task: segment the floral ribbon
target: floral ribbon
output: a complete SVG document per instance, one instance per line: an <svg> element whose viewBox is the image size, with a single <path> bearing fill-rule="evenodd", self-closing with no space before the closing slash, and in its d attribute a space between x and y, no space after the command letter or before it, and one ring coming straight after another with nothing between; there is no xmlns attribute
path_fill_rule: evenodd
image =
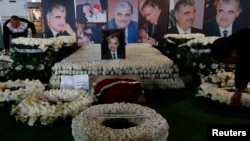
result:
<svg viewBox="0 0 250 141"><path fill-rule="evenodd" d="M40 53L45 52L41 49L19 49L15 47L14 50L20 53Z"/></svg>
<svg viewBox="0 0 250 141"><path fill-rule="evenodd" d="M169 39L166 39L169 43L175 44L177 43Z"/></svg>
<svg viewBox="0 0 250 141"><path fill-rule="evenodd" d="M86 115L84 116L95 118L106 118L113 119L124 118L128 119L126 118L149 118L154 116L151 114L145 114L147 113L141 114L93 114L87 113L83 115Z"/></svg>
<svg viewBox="0 0 250 141"><path fill-rule="evenodd" d="M211 49L199 49L199 50L191 48L190 51L193 53L210 53L211 51Z"/></svg>
<svg viewBox="0 0 250 141"><path fill-rule="evenodd" d="M182 47L187 46L187 43L183 43L179 45L178 46L178 47Z"/></svg>

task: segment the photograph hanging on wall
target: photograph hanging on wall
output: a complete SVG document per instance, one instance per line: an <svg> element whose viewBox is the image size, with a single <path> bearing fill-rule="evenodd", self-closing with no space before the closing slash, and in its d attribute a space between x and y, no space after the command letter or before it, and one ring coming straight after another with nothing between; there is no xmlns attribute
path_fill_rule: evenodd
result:
<svg viewBox="0 0 250 141"><path fill-rule="evenodd" d="M75 5L76 11L76 15L77 23L106 23L107 21L107 0L74 0L76 1Z"/></svg>
<svg viewBox="0 0 250 141"><path fill-rule="evenodd" d="M126 32L125 33L125 41L128 43L138 43L138 0L126 0L128 1L120 0L109 0L108 3L109 8L108 13L108 28L111 29L119 29L124 28Z"/></svg>
<svg viewBox="0 0 250 141"><path fill-rule="evenodd" d="M144 43L148 43L152 45L153 46L164 46L165 40L164 35L167 34L168 24L168 10L167 12L168 2L170 0L140 0L139 3L139 32L138 30L139 38L139 42Z"/></svg>
<svg viewBox="0 0 250 141"><path fill-rule="evenodd" d="M104 59L125 59L125 44L126 46L125 39L125 33L124 29L112 29L108 30L102 30L102 36L101 53L101 58Z"/></svg>
<svg viewBox="0 0 250 141"><path fill-rule="evenodd" d="M32 10L31 8L31 13L30 18L31 16L31 21L38 21L42 20L42 16L41 9L33 8Z"/></svg>
<svg viewBox="0 0 250 141"><path fill-rule="evenodd" d="M181 34L199 33L203 33L203 21L205 4L205 0L170 0L169 5L169 12L168 29L168 33Z"/></svg>
<svg viewBox="0 0 250 141"><path fill-rule="evenodd" d="M77 26L77 38L78 46L83 46L85 44L101 44L102 40L101 37L102 31L103 29L107 29L107 27L105 23L78 23Z"/></svg>
<svg viewBox="0 0 250 141"><path fill-rule="evenodd" d="M101 42L101 30L103 29L107 29L107 0L76 0L75 2L76 16L76 29L78 46L82 46L85 44L100 44Z"/></svg>
<svg viewBox="0 0 250 141"><path fill-rule="evenodd" d="M249 26L250 2L249 0L207 0L205 11L204 22L204 26L203 24L204 30L204 34L207 36L215 36L226 37L237 32L238 31L243 28L248 28Z"/></svg>
<svg viewBox="0 0 250 141"><path fill-rule="evenodd" d="M42 1L42 5L44 20L44 28L45 38L61 36L64 35L62 36L76 35L75 22L75 10L73 10L74 8L74 1L68 0L70 1L52 0L54 1L48 0L44 0Z"/></svg>

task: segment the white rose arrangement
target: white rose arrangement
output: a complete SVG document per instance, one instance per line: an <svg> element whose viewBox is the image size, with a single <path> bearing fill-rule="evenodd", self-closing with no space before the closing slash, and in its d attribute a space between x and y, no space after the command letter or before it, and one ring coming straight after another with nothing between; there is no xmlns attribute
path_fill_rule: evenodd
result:
<svg viewBox="0 0 250 141"><path fill-rule="evenodd" d="M191 34L167 34L164 36L166 39L166 43L162 50L164 54L174 61L178 66L183 67L190 69L194 68L193 67L192 54L188 45L187 42L194 39L203 38L205 37L205 35L201 33L193 33Z"/></svg>
<svg viewBox="0 0 250 141"><path fill-rule="evenodd" d="M205 76L203 75L201 78L201 82L204 83L209 83L216 84L220 87L234 87L234 71L226 71L226 70L222 68L223 69L219 69L214 73L210 73L209 75Z"/></svg>
<svg viewBox="0 0 250 141"><path fill-rule="evenodd" d="M190 66L193 65L193 66L198 68L198 73L200 73L202 75L206 75L210 73L215 71L219 65L219 64L216 63L214 59L211 58L210 53L210 49L209 44L211 44L220 37L214 36L210 36L206 37L203 37L197 38L187 41L187 45L189 48L189 52L186 52L186 56L187 60L186 61Z"/></svg>
<svg viewBox="0 0 250 141"><path fill-rule="evenodd" d="M166 39L166 45L163 50L164 53L169 57L178 65L183 68L192 70L193 71L198 71L197 73L204 75L206 75L215 70L218 66L215 62L209 55L210 55L210 51L209 44L211 44L217 39L221 37L213 36L206 36L203 34L199 33L195 33L193 34L167 34L164 36Z"/></svg>
<svg viewBox="0 0 250 141"><path fill-rule="evenodd" d="M60 37L50 38L32 38L20 37L12 39L12 43L14 47L15 50L21 52L34 52L32 53L39 52L45 52L49 47L55 50L56 51L58 51L58 49L62 48L63 45L71 46L72 45L75 43L76 43L76 36L58 36ZM33 50L30 50L31 49Z"/></svg>
<svg viewBox="0 0 250 141"><path fill-rule="evenodd" d="M12 47L10 55L10 58L14 61L11 65L6 71L5 79L7 80L11 79L14 80L20 78L25 79L23 78L36 79L40 79L43 81L48 80L51 72L51 68L54 63L59 61L74 52L79 48L76 43L76 36L58 36L60 37L48 38L29 38L21 37L12 39Z"/></svg>
<svg viewBox="0 0 250 141"><path fill-rule="evenodd" d="M53 123L60 118L64 119L69 118L67 117L72 118L76 116L81 112L91 105L93 102L93 97L85 91L84 90L70 89L51 89L41 92L43 93L30 95L24 99L17 105L12 106L11 113L11 115L15 117L17 121L22 121L20 122L26 123L30 126L34 126L34 125L39 123L45 125L51 124Z"/></svg>

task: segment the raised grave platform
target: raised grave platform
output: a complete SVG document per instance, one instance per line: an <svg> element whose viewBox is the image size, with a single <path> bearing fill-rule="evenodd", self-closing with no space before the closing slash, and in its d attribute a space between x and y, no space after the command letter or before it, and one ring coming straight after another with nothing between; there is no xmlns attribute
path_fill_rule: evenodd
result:
<svg viewBox="0 0 250 141"><path fill-rule="evenodd" d="M136 44L126 44L126 59L106 60L101 59L101 44L91 44L83 46L71 55L59 62L54 64L52 68L52 75L49 82L52 88L60 88L60 79L62 75L75 75L88 74L92 79L92 76L109 75L139 75L144 88L147 89L157 88L168 89L166 88L176 89L185 87L185 84L179 76L179 69L177 65L173 63L173 61L161 53L160 51L148 44L142 43Z"/></svg>

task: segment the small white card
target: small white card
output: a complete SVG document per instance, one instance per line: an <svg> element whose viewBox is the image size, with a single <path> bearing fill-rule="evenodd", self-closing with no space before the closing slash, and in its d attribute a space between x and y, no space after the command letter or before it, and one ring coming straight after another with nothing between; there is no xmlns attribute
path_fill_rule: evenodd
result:
<svg viewBox="0 0 250 141"><path fill-rule="evenodd" d="M74 84L73 86L74 82L72 81L74 81L72 76L68 75L62 75L61 78L61 86L59 87L69 89L74 87Z"/></svg>
<svg viewBox="0 0 250 141"><path fill-rule="evenodd" d="M89 90L89 76L87 75L75 75L73 76L74 84L74 88L76 89L80 89Z"/></svg>
<svg viewBox="0 0 250 141"><path fill-rule="evenodd" d="M61 83L60 87L63 88L69 88L80 89L89 90L89 76L87 75L62 75L61 78Z"/></svg>

